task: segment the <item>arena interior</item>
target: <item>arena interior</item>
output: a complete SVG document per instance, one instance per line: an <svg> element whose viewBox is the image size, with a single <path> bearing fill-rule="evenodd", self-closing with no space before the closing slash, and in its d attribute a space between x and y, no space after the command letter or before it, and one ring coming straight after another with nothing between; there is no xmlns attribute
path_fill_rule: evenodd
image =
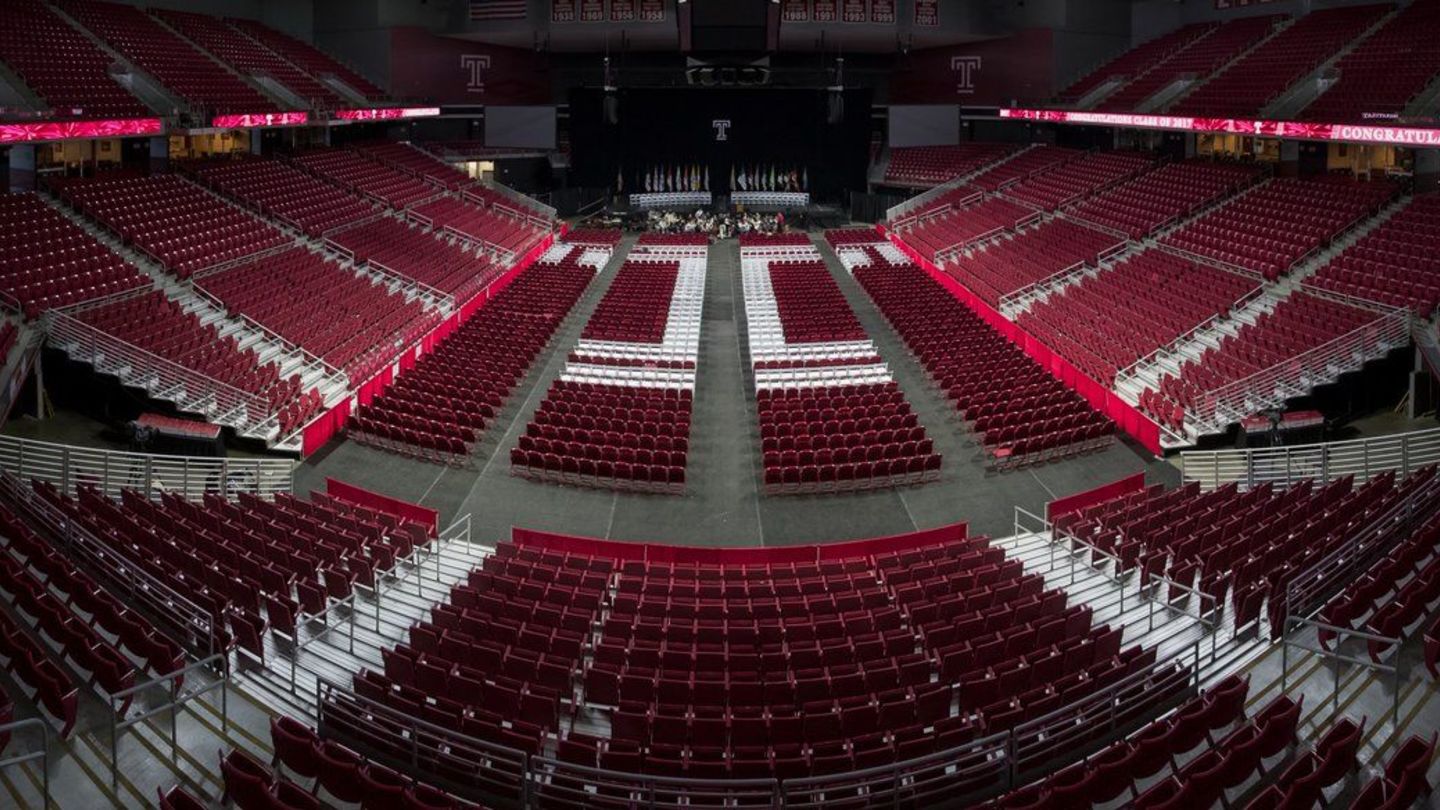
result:
<svg viewBox="0 0 1440 810"><path fill-rule="evenodd" d="M0 808L724 810L1440 807L1432 792L1440 711L1440 0L0 0L0 501Z"/></svg>

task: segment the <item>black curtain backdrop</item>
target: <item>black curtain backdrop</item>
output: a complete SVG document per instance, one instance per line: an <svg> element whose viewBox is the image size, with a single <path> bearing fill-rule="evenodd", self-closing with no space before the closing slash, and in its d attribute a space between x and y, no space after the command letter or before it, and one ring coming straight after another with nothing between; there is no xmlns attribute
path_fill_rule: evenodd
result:
<svg viewBox="0 0 1440 810"><path fill-rule="evenodd" d="M683 88L620 90L617 123L606 123L602 91L578 88L570 93L572 168L575 184L613 187L622 175L626 194L644 190L644 173L659 164L709 167L709 189L715 193L729 193L731 167L791 169L808 176L812 197L835 198L844 190L865 188L869 144L870 90L845 90L843 116L838 124L827 124L828 92L823 90L771 89ZM725 140L717 140L716 120L730 121Z"/></svg>

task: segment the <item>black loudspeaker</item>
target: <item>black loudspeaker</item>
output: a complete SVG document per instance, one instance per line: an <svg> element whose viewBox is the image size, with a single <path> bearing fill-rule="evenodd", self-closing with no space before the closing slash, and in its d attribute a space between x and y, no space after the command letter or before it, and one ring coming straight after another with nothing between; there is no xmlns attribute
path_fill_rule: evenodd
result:
<svg viewBox="0 0 1440 810"><path fill-rule="evenodd" d="M606 123L613 126L619 124L619 101L618 97L612 94L606 94L603 99L603 116Z"/></svg>
<svg viewBox="0 0 1440 810"><path fill-rule="evenodd" d="M844 109L844 100L842 92L831 91L827 97L827 124L832 125L837 125L843 122L845 114Z"/></svg>

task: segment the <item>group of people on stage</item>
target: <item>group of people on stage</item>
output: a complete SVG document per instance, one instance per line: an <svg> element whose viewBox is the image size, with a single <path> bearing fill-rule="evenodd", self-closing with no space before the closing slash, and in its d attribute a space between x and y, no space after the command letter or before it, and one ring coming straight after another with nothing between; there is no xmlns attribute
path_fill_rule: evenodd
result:
<svg viewBox="0 0 1440 810"><path fill-rule="evenodd" d="M783 213L710 211L703 208L692 212L666 211L650 211L646 223L646 230L663 233L702 233L722 239L750 233L779 233L785 231L785 218Z"/></svg>

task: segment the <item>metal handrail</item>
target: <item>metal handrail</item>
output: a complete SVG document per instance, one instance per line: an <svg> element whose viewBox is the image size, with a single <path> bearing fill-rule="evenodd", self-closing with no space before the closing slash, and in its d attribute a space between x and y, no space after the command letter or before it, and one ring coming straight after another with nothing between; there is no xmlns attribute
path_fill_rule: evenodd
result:
<svg viewBox="0 0 1440 810"><path fill-rule="evenodd" d="M118 751L120 735L129 729L159 715L168 713L170 718L169 729L172 758L178 759L178 712L192 701L218 689L221 693L221 710L222 736L229 735L228 698L229 685L228 654L221 652L192 663L181 669L106 696L111 709L109 731L111 790L117 789L119 769ZM172 685L168 690L171 697L161 705L152 706L122 720L120 714L122 707L128 704L133 696L171 682L178 685L189 674L213 671L221 673L215 681L181 693Z"/></svg>
<svg viewBox="0 0 1440 810"><path fill-rule="evenodd" d="M41 747L35 751L0 758L0 771L15 766L22 766L30 762L39 761L40 777L42 781L42 808L49 808L51 803L50 792L50 779L49 756L51 730L48 724L41 719L32 717L11 722L0 725L0 738L13 737L15 732L30 729L39 729L41 734Z"/></svg>
<svg viewBox="0 0 1440 810"><path fill-rule="evenodd" d="M1132 379L1161 360L1170 358L1178 355L1180 347L1190 342L1199 334L1211 328L1217 323L1230 317L1235 313L1257 300L1265 291L1265 287L1261 283L1239 298L1223 313L1218 313L1207 318L1161 346L1144 355L1116 373L1116 381Z"/></svg>
<svg viewBox="0 0 1440 810"><path fill-rule="evenodd" d="M1200 481L1201 489L1212 490L1233 482L1247 489L1266 483L1289 484L1306 478L1325 483L1343 476L1354 476L1358 484L1384 472L1393 471L1403 476L1428 465L1440 464L1440 427L1378 437L1270 448L1209 451L1185 451L1180 454L1182 479Z"/></svg>

